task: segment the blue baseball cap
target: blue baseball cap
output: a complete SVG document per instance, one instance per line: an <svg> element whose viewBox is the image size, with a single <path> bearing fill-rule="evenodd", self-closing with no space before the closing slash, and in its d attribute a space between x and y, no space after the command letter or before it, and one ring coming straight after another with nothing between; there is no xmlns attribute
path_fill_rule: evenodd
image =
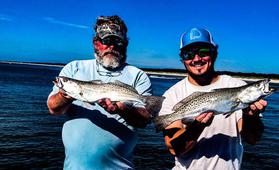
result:
<svg viewBox="0 0 279 170"><path fill-rule="evenodd" d="M205 43L213 45L215 47L217 47L217 44L214 43L213 38L211 34L208 30L201 28L191 28L190 31L183 33L181 37L180 44L180 49L181 49L191 44L196 43Z"/></svg>

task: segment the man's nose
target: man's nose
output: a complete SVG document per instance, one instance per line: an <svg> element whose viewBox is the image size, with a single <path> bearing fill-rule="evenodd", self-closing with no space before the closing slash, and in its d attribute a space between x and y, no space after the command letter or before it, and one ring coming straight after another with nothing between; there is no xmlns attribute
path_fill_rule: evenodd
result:
<svg viewBox="0 0 279 170"><path fill-rule="evenodd" d="M115 47L112 43L111 45L108 45L109 50L110 49L113 49Z"/></svg>
<svg viewBox="0 0 279 170"><path fill-rule="evenodd" d="M198 54L195 54L195 55L192 61L198 61L202 59Z"/></svg>

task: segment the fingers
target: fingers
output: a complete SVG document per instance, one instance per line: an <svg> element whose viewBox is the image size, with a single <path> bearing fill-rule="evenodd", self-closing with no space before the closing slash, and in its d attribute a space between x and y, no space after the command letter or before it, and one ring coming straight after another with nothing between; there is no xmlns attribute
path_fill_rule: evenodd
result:
<svg viewBox="0 0 279 170"><path fill-rule="evenodd" d="M214 115L214 113L212 112L206 112L208 113L204 113L198 116L196 119L198 122L203 123L205 124L210 122L212 119Z"/></svg>
<svg viewBox="0 0 279 170"><path fill-rule="evenodd" d="M126 110L127 106L126 108L126 105L121 102L116 102L117 107L121 110Z"/></svg>
<svg viewBox="0 0 279 170"><path fill-rule="evenodd" d="M259 101L262 105L267 106L268 102L266 100L260 99Z"/></svg>
<svg viewBox="0 0 279 170"><path fill-rule="evenodd" d="M267 101L266 101L262 99L261 100L254 102L256 103L251 104L249 108L248 108L246 113L249 115L253 116L253 115L257 116L260 114L258 113L264 112L265 109L267 105Z"/></svg>
<svg viewBox="0 0 279 170"><path fill-rule="evenodd" d="M99 99L98 102L99 105L105 109L107 108L107 105L105 99Z"/></svg>
<svg viewBox="0 0 279 170"><path fill-rule="evenodd" d="M257 109L262 110L267 106L267 101L266 101L262 99L257 102L255 102L255 104L257 108Z"/></svg>
<svg viewBox="0 0 279 170"><path fill-rule="evenodd" d="M107 99L102 99L98 100L98 104L102 107L107 111L111 113L112 113L120 109L120 110L124 110L125 109L125 105L124 104L120 102L116 102L116 103L111 101L110 99L106 98Z"/></svg>

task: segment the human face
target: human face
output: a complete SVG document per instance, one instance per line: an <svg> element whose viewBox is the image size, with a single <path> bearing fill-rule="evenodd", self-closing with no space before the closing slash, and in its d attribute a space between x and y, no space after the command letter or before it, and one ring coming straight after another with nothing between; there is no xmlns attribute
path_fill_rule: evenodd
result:
<svg viewBox="0 0 279 170"><path fill-rule="evenodd" d="M181 57L185 66L189 73L196 76L203 75L208 73L212 70L213 64L214 64L212 59L213 55L213 49L208 47L198 46L194 47L192 47L188 49L181 52Z"/></svg>
<svg viewBox="0 0 279 170"><path fill-rule="evenodd" d="M115 69L121 66L126 60L126 46L127 46L124 41L116 37L106 37L108 38L94 40L94 45L95 55L97 62L101 64L104 67L108 69Z"/></svg>

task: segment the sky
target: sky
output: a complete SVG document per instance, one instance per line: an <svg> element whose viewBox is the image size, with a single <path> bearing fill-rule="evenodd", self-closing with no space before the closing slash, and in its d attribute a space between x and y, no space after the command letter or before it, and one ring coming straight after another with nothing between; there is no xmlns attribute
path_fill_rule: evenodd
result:
<svg viewBox="0 0 279 170"><path fill-rule="evenodd" d="M216 0L145 0L138 1L126 0L14 0L0 0L0 61L48 62L53 63L67 63L73 60L88 59L94 59L92 43L92 38L94 34L93 27L98 16L103 15L119 15L125 22L128 28L129 45L127 52L128 56L127 63L143 68L163 68L184 69L183 65L179 59L179 52L180 36L186 31L193 27L201 27L209 30L218 46L218 56L215 66L216 70L251 73L268 73L279 74L279 54L277 54L279 38L279 0L236 0L232 1Z"/></svg>

